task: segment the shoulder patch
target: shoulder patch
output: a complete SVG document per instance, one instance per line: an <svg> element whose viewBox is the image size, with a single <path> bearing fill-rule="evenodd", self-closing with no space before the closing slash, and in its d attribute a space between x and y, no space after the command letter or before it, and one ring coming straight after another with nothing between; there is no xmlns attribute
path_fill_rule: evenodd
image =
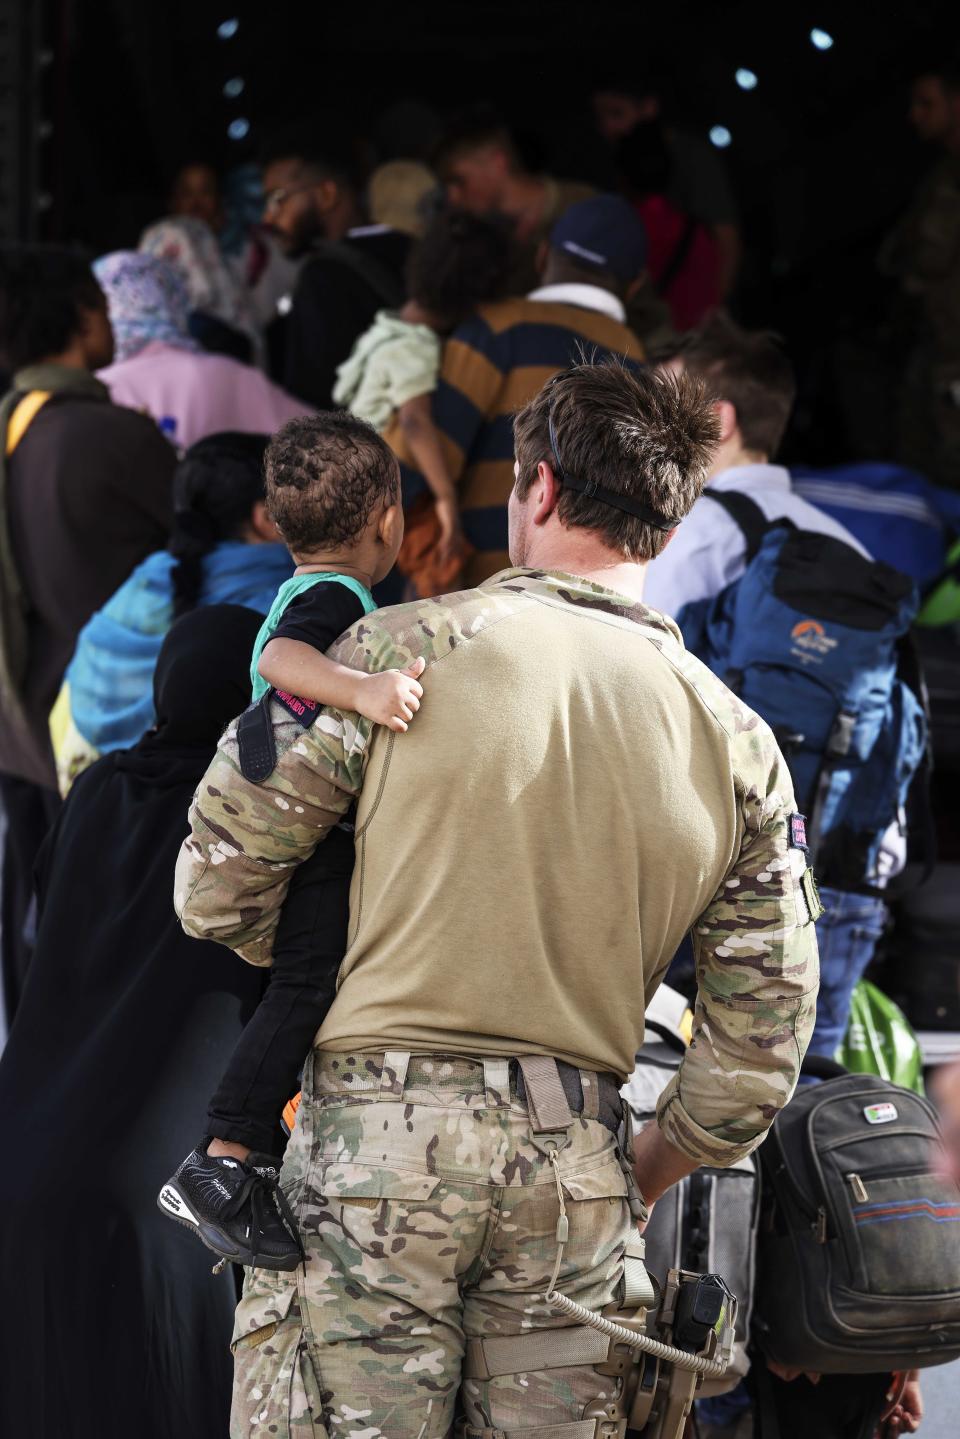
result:
<svg viewBox="0 0 960 1439"><path fill-rule="evenodd" d="M277 689L268 692L287 712L294 719L305 729L310 728L318 717L322 707L319 703L313 700L299 697Z"/></svg>
<svg viewBox="0 0 960 1439"><path fill-rule="evenodd" d="M239 719L237 727L238 760L243 777L252 783L263 784L270 776L276 767L278 756L277 738L269 708L271 699L275 699L289 716L303 729L310 729L320 714L322 707L315 701L298 697L272 688L258 701L250 706Z"/></svg>
<svg viewBox="0 0 960 1439"><path fill-rule="evenodd" d="M806 822L806 817L798 813L789 815L789 842L792 847L804 850L808 849Z"/></svg>
<svg viewBox="0 0 960 1439"><path fill-rule="evenodd" d="M238 761L243 777L253 783L262 784L271 776L277 764L278 756L277 738L270 712L270 702L275 699L285 712L304 730L311 728L319 716L322 708L317 702L271 688L239 718L237 729Z"/></svg>

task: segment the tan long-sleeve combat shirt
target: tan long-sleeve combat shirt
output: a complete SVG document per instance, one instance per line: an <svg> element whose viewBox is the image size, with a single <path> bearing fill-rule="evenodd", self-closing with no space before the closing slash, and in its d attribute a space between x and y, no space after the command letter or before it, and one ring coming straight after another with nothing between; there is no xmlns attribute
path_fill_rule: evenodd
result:
<svg viewBox="0 0 960 1439"><path fill-rule="evenodd" d="M271 707L279 758L271 778L259 786L241 777L234 724L197 791L176 876L176 908L188 933L227 943L254 964L269 964L273 931L293 871L358 797L350 937L335 998L316 1043L333 1052L401 1050L493 1056L543 1053L626 1079L644 1034L644 1010L682 938L692 931L700 984L693 1043L661 1100L658 1119L669 1140L696 1161L727 1165L754 1147L791 1094L813 1025L817 984L816 895L808 873L789 775L769 728L685 649L673 623L642 605L570 575L515 569L460 594L380 611L359 622L330 652L344 664L372 672L426 658L423 706L407 734L399 736L350 714L326 710L306 729L274 700Z"/></svg>

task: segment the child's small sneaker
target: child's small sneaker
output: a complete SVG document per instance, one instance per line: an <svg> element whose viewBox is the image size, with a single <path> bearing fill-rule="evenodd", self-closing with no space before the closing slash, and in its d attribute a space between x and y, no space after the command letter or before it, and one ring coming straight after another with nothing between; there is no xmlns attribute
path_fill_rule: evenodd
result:
<svg viewBox="0 0 960 1439"><path fill-rule="evenodd" d="M174 1176L165 1183L156 1201L162 1212L194 1231L211 1250L230 1261L251 1267L284 1270L296 1269L304 1257L295 1222L286 1199L277 1183L282 1161L263 1154L251 1154L244 1162L225 1156L212 1157L206 1153L207 1139L180 1164Z"/></svg>

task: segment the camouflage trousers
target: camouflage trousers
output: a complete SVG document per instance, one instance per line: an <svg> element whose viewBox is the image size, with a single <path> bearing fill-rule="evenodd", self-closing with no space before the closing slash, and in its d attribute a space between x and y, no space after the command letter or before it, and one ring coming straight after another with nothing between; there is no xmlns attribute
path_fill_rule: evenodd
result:
<svg viewBox="0 0 960 1439"><path fill-rule="evenodd" d="M617 1383L584 1366L460 1382L466 1343L472 1338L513 1336L571 1324L544 1302L555 1258L559 1200L554 1168L534 1140L526 1106L512 1092L506 1061L398 1055L337 1056L315 1052L304 1074L304 1095L283 1168L282 1185L298 1219L307 1258L298 1272L248 1272L234 1330L235 1380L231 1434L237 1439L293 1439L327 1435L333 1439L442 1439L451 1430L458 1398L469 1426L509 1431L575 1422ZM611 1133L596 1120L574 1116L570 1142L558 1158L570 1234L557 1287L594 1311L612 1301L622 1269L623 1246L631 1228L625 1182Z"/></svg>

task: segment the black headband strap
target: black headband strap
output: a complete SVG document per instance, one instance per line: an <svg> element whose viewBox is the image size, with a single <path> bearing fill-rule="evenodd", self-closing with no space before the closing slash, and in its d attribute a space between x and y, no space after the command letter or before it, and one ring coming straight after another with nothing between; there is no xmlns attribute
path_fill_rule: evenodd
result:
<svg viewBox="0 0 960 1439"><path fill-rule="evenodd" d="M584 481L571 476L564 471L560 457L551 406L548 420L550 443L556 463L557 477L564 486L616 509L629 514L663 532L671 531L679 524L679 520L668 518L628 496L602 487L593 481Z"/></svg>

